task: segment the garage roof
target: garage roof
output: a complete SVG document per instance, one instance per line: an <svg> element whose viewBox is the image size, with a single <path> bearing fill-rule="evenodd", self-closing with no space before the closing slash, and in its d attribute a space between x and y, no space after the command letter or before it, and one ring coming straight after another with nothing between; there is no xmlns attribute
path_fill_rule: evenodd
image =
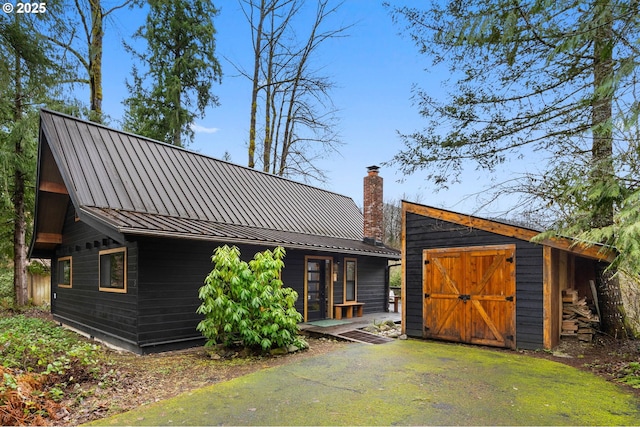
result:
<svg viewBox="0 0 640 427"><path fill-rule="evenodd" d="M40 117L38 184L34 238L31 250L31 256L52 251L61 241L62 228L69 199L73 204L79 218L109 235L132 234L184 238L218 240L230 243L249 242L282 245L286 247L338 248L342 251L398 258L398 252L388 248L363 243L363 216L352 199L335 193L216 159L191 151L48 110L42 110Z"/></svg>
<svg viewBox="0 0 640 427"><path fill-rule="evenodd" d="M497 220L491 220L419 204L406 201L402 201L403 215L403 219L407 212L429 217L456 224L522 240L530 241L541 233L541 231L526 227L518 226ZM536 242L542 245L564 250L587 258L598 260L611 262L615 257L615 251L612 249L599 244L588 244L566 237L555 237Z"/></svg>

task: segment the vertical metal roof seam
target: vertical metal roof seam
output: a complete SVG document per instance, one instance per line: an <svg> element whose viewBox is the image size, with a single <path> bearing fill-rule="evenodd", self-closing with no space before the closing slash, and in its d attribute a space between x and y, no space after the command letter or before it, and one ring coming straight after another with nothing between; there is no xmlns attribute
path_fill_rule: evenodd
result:
<svg viewBox="0 0 640 427"><path fill-rule="evenodd" d="M209 192L210 190L203 174L203 170L199 166L196 160L197 156L184 156L183 163L183 167L188 171L188 175L192 177L191 188L199 210L198 219L216 218L220 216L213 211L207 201L209 197ZM197 186L193 184L197 182ZM202 191L195 191L199 189Z"/></svg>
<svg viewBox="0 0 640 427"><path fill-rule="evenodd" d="M217 201L219 201L222 207L227 206L225 218L225 222L236 224L241 224L238 218L238 212L242 210L242 207L236 194L231 193L232 188L229 184L229 178L230 174L228 169L228 165L224 163L213 163L208 166L212 169L215 184L217 191L215 195Z"/></svg>
<svg viewBox="0 0 640 427"><path fill-rule="evenodd" d="M203 219L207 217L207 209L203 202L202 197L198 189L202 190L203 188L200 184L200 172L192 168L190 159L194 156L189 155L185 152L177 151L178 157L177 155L178 164L175 165L176 168L180 167L185 173L180 174L185 185L186 190L190 195L189 202L193 210L193 215L198 219Z"/></svg>
<svg viewBox="0 0 640 427"><path fill-rule="evenodd" d="M182 209L187 217L196 218L199 216L195 207L196 199L191 191L193 184L192 179L187 180L184 168L179 167L183 161L183 152L178 150L173 150L163 149L165 152L162 157L166 165L168 170L170 170L172 178L168 184L174 189L177 197L176 202L179 202Z"/></svg>
<svg viewBox="0 0 640 427"><path fill-rule="evenodd" d="M155 157L155 165L157 166L154 170L158 177L160 182L168 196L169 201L175 210L175 213L179 216L189 216L189 210L185 207L183 194L180 193L182 189L177 179L170 166L172 159L167 155L165 146L159 145L152 145L150 150Z"/></svg>
<svg viewBox="0 0 640 427"><path fill-rule="evenodd" d="M65 129L69 136L69 138L62 138L58 141L60 149L69 155L65 157L68 163L68 169L72 176L70 177L74 183L83 183L82 188L78 188L78 197L84 204L87 197L91 205L98 205L100 204L94 194L98 188L92 189L88 182L85 178L89 176L82 166L82 162L80 160L79 151L74 149L72 150L65 149L65 145L74 146L73 142L80 138L73 138L74 134L69 126L64 126ZM77 179L81 177L84 179Z"/></svg>
<svg viewBox="0 0 640 427"><path fill-rule="evenodd" d="M295 206L304 206L307 202L302 190L306 187L295 187L289 192L284 196L289 198L291 200L295 202ZM310 230L316 225L309 223L310 219L302 217L293 217L296 225L297 231Z"/></svg>
<svg viewBox="0 0 640 427"><path fill-rule="evenodd" d="M62 137L62 133L69 135L68 130L65 126L63 130L58 128L57 124L51 118L49 125L51 129L51 134L47 135L47 142L54 158L58 158L60 162L64 163L65 167L65 173L61 176L68 178L71 189L67 190L73 192L72 198L73 196L77 201L80 197L81 190L78 183L73 179L72 163L73 163L70 157L71 155L64 150L61 143Z"/></svg>
<svg viewBox="0 0 640 427"><path fill-rule="evenodd" d="M235 185L230 185L230 181L232 176L229 165L224 165L223 171L227 173L221 173L218 177L220 183L230 191L234 188L237 190L241 190L227 196L228 197L227 201L233 203L236 208L233 211L233 216L230 222L234 224L255 224L254 217L253 215L248 215L250 204L247 200L247 193L245 188L247 184L243 178L236 173L235 180Z"/></svg>
<svg viewBox="0 0 640 427"><path fill-rule="evenodd" d="M255 184L254 190L258 193L264 207L264 209L260 212L262 215L261 222L266 225L270 223L274 227L279 228L283 227L282 217L279 213L278 204L274 195L278 190L278 185L271 185L264 179L262 179L263 175L256 174L253 176L249 176Z"/></svg>
<svg viewBox="0 0 640 427"><path fill-rule="evenodd" d="M87 135L83 135L82 128L87 130L86 125L75 122L70 132L77 132L78 138L71 139L72 141L81 142L76 144L75 152L78 154L78 163L83 172L83 176L87 180L89 189L92 193L94 201L100 206L110 206L109 199L105 190L103 180L97 178L100 172L104 175L106 172L98 156L98 160L94 161L90 151L88 147L96 148L91 133Z"/></svg>
<svg viewBox="0 0 640 427"><path fill-rule="evenodd" d="M45 123L44 127L41 124L41 135L44 137L49 150L55 162L60 162L66 164L68 169L68 161L64 152L59 146L58 142L60 138L57 130L50 116L43 116L41 119L41 123ZM60 172L63 181L68 189L71 198L77 201L77 188L68 173L64 173Z"/></svg>
<svg viewBox="0 0 640 427"><path fill-rule="evenodd" d="M118 205L126 209L125 198L129 200L129 206L131 206L129 194L122 185L118 186L124 191L119 191L117 182L120 178L117 169L113 163L111 156L112 147L101 136L98 128L89 128L87 125L86 130L87 134L90 135L91 147L97 153L98 163L104 172L105 180L100 180L108 205L113 207L114 203L109 199L113 198ZM85 140L85 147L88 147L88 145ZM95 175L100 176L97 171Z"/></svg>
<svg viewBox="0 0 640 427"><path fill-rule="evenodd" d="M286 191L289 186L283 182L281 184L280 181L264 179L268 176L260 174L255 174L256 190L260 192L265 208L263 212L263 223L272 223L274 228L283 229L286 223L286 219L282 213L282 208L287 205L288 200L277 196L279 194ZM295 228L296 224L288 221L289 227Z"/></svg>
<svg viewBox="0 0 640 427"><path fill-rule="evenodd" d="M231 216L230 208L231 204L222 202L226 196L221 192L222 190L219 186L218 179L220 163L208 162L202 157L194 157L194 161L198 164L200 169L203 173L202 177L207 189L206 196L205 194L207 206L210 212L214 213L213 217L220 221L227 221Z"/></svg>
<svg viewBox="0 0 640 427"><path fill-rule="evenodd" d="M163 184L161 175L162 171L156 169L161 169L160 165L157 160L158 158L157 153L154 152L154 146L150 145L147 150L143 150L141 142L137 140L135 142L137 151L145 157L147 161L139 166L145 168L150 180L149 182L141 183L143 185L153 185L153 191L157 193L158 199L162 201L162 205L164 212L160 211L159 213L177 215L178 211L174 205L165 185Z"/></svg>
<svg viewBox="0 0 640 427"><path fill-rule="evenodd" d="M117 167L117 163L125 165L128 160L121 155L124 150L124 145L118 134L107 132L102 128L97 128L98 132L108 149L108 153L110 164L113 168L113 173L117 178L118 184L124 191L132 210L138 210L143 206L142 199L137 186L130 184L136 181L131 178L131 173L136 173L137 168L127 167Z"/></svg>
<svg viewBox="0 0 640 427"><path fill-rule="evenodd" d="M163 204L162 200L157 197L153 197L146 183L151 183L151 178L147 169L148 168L141 167L142 159L138 154L138 150L136 150L135 145L138 142L133 141L130 135L126 134L120 134L123 145L123 149L126 154L127 161L130 165L129 167L134 171L138 178L138 180L131 182L131 187L135 187L137 192L142 196L141 192L143 191L147 196L140 199L145 212L159 213L166 210L163 205L162 210L157 204L157 202Z"/></svg>
<svg viewBox="0 0 640 427"><path fill-rule="evenodd" d="M252 182L250 174L245 170L238 170L236 176L240 184L240 189L239 193L243 206L240 212L239 212L245 220L245 223L256 226L263 226L262 217L259 210L250 209L251 204L255 201L256 202L261 201L259 194L257 191L255 182ZM259 202L260 209L264 210L264 206Z"/></svg>

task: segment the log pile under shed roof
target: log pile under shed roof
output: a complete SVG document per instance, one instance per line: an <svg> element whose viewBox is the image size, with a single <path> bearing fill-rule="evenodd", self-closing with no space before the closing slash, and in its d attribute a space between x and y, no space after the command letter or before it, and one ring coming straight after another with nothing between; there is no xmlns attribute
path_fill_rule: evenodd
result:
<svg viewBox="0 0 640 427"><path fill-rule="evenodd" d="M587 304L586 298L579 298L578 292L574 289L567 289L562 291L563 311L562 331L560 336L564 337L577 337L578 340L588 342L592 341L594 333L599 329L599 316L592 311Z"/></svg>

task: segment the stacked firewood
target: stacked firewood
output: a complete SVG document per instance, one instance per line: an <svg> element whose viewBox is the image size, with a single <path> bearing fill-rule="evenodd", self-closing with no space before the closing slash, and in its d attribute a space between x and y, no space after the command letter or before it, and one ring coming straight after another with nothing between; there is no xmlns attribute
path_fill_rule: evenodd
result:
<svg viewBox="0 0 640 427"><path fill-rule="evenodd" d="M563 316L561 337L576 337L581 341L590 342L599 326L599 318L588 306L585 298L579 298L578 293L575 289L568 289L563 291L562 299L563 303Z"/></svg>

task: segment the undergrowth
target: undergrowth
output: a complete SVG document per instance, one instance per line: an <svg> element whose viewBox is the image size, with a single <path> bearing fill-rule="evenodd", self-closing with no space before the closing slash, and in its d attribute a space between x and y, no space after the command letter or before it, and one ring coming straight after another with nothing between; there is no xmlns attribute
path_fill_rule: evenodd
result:
<svg viewBox="0 0 640 427"><path fill-rule="evenodd" d="M640 362L630 362L621 372L622 375L619 381L628 385L634 388L640 388Z"/></svg>
<svg viewBox="0 0 640 427"><path fill-rule="evenodd" d="M49 321L20 314L16 315L0 314L0 425L44 425L54 423L60 408L57 403L65 396L65 391L73 384L99 375L99 365L100 347L82 340L75 334Z"/></svg>

